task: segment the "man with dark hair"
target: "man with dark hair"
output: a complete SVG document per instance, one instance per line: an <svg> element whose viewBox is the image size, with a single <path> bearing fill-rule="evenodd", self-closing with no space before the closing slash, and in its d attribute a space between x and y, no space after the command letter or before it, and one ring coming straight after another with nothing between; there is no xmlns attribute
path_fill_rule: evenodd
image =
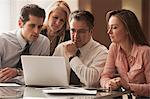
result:
<svg viewBox="0 0 150 99"><path fill-rule="evenodd" d="M66 59L67 68L68 72L68 76L70 77L70 84L76 85L80 85L82 84L88 86L96 87L99 86L100 75L102 71L106 60L107 52L107 48L94 40L93 39L92 37L93 33L94 21L94 17L90 12L86 11L75 11L71 13L70 18L70 30L71 40L63 43L59 44L54 53L55 56L64 56Z"/></svg>
<svg viewBox="0 0 150 99"><path fill-rule="evenodd" d="M48 39L40 34L39 34L43 25L43 24L45 17L45 13L44 9L43 9L38 6L34 4L28 4L21 9L20 17L18 21L19 29L17 29L17 30L5 33L1 33L0 36L0 46L1 44L0 51L0 82L6 82L19 75L22 75L22 68L19 63L21 54L27 49L25 48L27 45L31 47L28 47L28 54L35 55L49 55L50 51L50 43Z"/></svg>
<svg viewBox="0 0 150 99"><path fill-rule="evenodd" d="M30 15L38 17L43 17L41 18L45 19L45 14L46 14L44 9L43 9L36 5L32 4L28 5L26 5L22 8L20 13L20 17L25 24L29 19L29 17Z"/></svg>

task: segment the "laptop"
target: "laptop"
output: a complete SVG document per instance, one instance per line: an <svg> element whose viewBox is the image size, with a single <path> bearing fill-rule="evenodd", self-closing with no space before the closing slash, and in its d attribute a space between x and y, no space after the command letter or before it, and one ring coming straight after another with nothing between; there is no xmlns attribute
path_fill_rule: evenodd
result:
<svg viewBox="0 0 150 99"><path fill-rule="evenodd" d="M69 83L67 73L67 69L65 63L65 59L64 57L56 56L38 56L26 55L22 55L21 58L23 70L24 76L25 85L30 86L69 86Z"/></svg>

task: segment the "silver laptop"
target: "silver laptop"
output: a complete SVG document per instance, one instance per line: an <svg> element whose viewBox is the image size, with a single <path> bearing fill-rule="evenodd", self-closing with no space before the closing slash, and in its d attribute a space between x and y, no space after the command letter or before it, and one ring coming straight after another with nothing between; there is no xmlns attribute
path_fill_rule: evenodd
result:
<svg viewBox="0 0 150 99"><path fill-rule="evenodd" d="M65 63L65 61L64 57L56 56L40 56L22 55L21 58L23 70L24 76L24 80L26 85L29 86L68 86L69 84L67 76L67 71Z"/></svg>

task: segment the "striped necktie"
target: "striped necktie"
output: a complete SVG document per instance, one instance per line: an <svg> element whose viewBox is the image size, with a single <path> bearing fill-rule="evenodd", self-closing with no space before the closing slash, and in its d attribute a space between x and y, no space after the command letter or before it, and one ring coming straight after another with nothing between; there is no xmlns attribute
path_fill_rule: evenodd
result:
<svg viewBox="0 0 150 99"><path fill-rule="evenodd" d="M27 42L27 44L25 46L23 52L22 50L22 54L21 53L20 58L17 64L17 68L18 68L22 69L21 56L21 55L28 55L30 55L29 50L31 45Z"/></svg>
<svg viewBox="0 0 150 99"><path fill-rule="evenodd" d="M71 68L70 75L70 83L68 84L73 85L80 85L80 83L81 85L80 80L73 70ZM78 49L76 53L76 57L77 55L79 57L81 53L79 49Z"/></svg>

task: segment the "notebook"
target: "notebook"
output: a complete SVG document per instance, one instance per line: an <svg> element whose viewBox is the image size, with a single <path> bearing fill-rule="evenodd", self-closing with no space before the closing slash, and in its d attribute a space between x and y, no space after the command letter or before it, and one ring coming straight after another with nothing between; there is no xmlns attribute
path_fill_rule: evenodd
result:
<svg viewBox="0 0 150 99"><path fill-rule="evenodd" d="M68 78L67 75L67 71L65 63L65 61L64 57L56 56L38 56L26 55L22 55L21 58L23 70L24 76L25 85L30 86L69 86Z"/></svg>

